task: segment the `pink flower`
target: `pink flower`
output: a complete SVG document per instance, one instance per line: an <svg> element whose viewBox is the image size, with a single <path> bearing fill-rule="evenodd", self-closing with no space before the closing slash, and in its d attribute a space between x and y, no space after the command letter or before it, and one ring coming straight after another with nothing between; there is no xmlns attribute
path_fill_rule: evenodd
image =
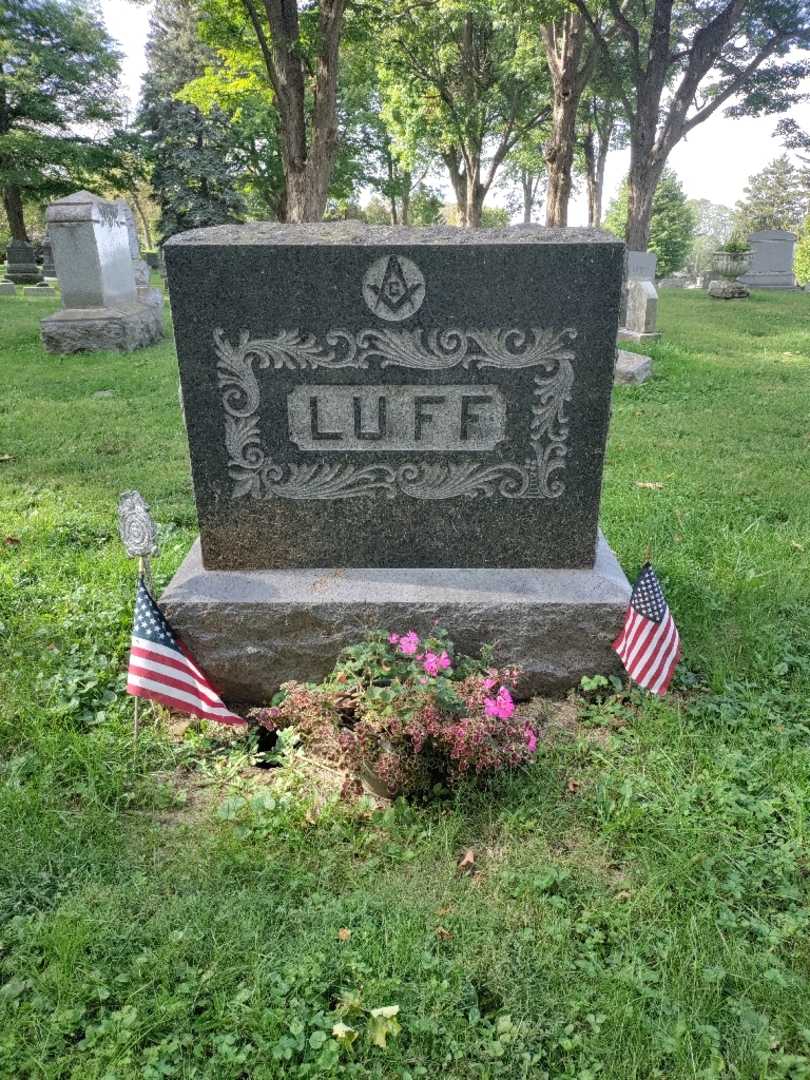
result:
<svg viewBox="0 0 810 1080"><path fill-rule="evenodd" d="M400 640L400 636L395 633L390 633L388 637L388 642L393 645L398 644Z"/></svg>
<svg viewBox="0 0 810 1080"><path fill-rule="evenodd" d="M483 680L483 686L486 691L493 689L498 680L492 677L488 677Z"/></svg>
<svg viewBox="0 0 810 1080"><path fill-rule="evenodd" d="M487 716L494 717L505 720L510 719L514 712L515 706L510 693L506 687L502 687L495 698L486 698L484 702L485 712Z"/></svg>
<svg viewBox="0 0 810 1080"><path fill-rule="evenodd" d="M423 660L423 666L426 673L432 677L437 676L440 671L449 669L451 665L451 660L446 650L439 654L429 651L426 652Z"/></svg>
<svg viewBox="0 0 810 1080"><path fill-rule="evenodd" d="M537 736L535 732L531 727L527 725L524 730L527 746L530 753L535 753L537 746Z"/></svg>
<svg viewBox="0 0 810 1080"><path fill-rule="evenodd" d="M418 650L420 643L420 637L412 630L402 636L399 641L399 649L402 654L408 656L414 655Z"/></svg>

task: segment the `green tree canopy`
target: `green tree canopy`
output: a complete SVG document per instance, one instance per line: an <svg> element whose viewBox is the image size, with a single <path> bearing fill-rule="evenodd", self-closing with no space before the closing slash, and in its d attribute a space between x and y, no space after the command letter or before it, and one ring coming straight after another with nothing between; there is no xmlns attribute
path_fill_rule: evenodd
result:
<svg viewBox="0 0 810 1080"><path fill-rule="evenodd" d="M118 92L119 58L93 0L3 0L0 24L0 189L13 238L27 240L23 211L23 200L44 200L87 185L88 176L106 167L115 152L105 139L122 113Z"/></svg>
<svg viewBox="0 0 810 1080"><path fill-rule="evenodd" d="M649 249L657 254L657 276L665 277L683 268L691 250L696 223L694 211L690 206L677 175L670 169L665 169L654 195L651 219ZM609 208L605 218L604 227L622 239L625 234L628 211L628 185L626 180Z"/></svg>
<svg viewBox="0 0 810 1080"><path fill-rule="evenodd" d="M744 198L737 203L734 228L744 236L761 229L783 229L798 232L805 218L810 211L810 169L802 169L793 164L786 153L769 163L761 172L751 177L744 191Z"/></svg>
<svg viewBox="0 0 810 1080"><path fill-rule="evenodd" d="M240 219L246 208L238 188L239 165L236 158L227 114L213 103L205 114L196 105L178 98L179 92L189 83L205 74L206 68L214 62L214 56L199 38L198 14L191 0L159 0L152 17L147 48L147 72L144 78L138 123L147 140L152 166L152 186L161 211L159 230L164 239L186 229L220 224Z"/></svg>
<svg viewBox="0 0 810 1080"><path fill-rule="evenodd" d="M461 221L470 226L480 225L483 202L504 160L523 137L551 117L548 73L536 32L512 5L493 0L438 0L432 4L415 5L406 0L392 0L380 39L379 67L385 119L397 143L411 140L431 146L445 163L455 192Z"/></svg>
<svg viewBox="0 0 810 1080"><path fill-rule="evenodd" d="M807 215L800 233L795 253L794 269L798 285L807 285L810 280L810 214Z"/></svg>

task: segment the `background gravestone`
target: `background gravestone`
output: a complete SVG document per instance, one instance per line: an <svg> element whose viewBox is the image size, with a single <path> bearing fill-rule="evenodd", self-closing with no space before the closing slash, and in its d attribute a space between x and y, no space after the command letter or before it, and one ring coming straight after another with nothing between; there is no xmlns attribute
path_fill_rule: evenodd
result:
<svg viewBox="0 0 810 1080"><path fill-rule="evenodd" d="M41 326L43 344L48 351L58 353L112 349L127 351L150 344L163 336L162 313L157 304L141 302L136 291L127 226L118 205L82 190L50 205L46 215L63 305L63 309L43 320Z"/></svg>
<svg viewBox="0 0 810 1080"><path fill-rule="evenodd" d="M656 340L661 335L657 331L657 304L658 296L655 284L655 276L657 257L655 252L626 251L626 279L623 290L620 323L619 340L649 341Z"/></svg>
<svg viewBox="0 0 810 1080"><path fill-rule="evenodd" d="M136 288L140 289L149 287L149 268L146 263L141 257L137 227L132 209L126 201L122 199L115 202L126 224L130 251Z"/></svg>
<svg viewBox="0 0 810 1080"><path fill-rule="evenodd" d="M764 230L750 234L749 243L751 251L751 262L749 270L738 279L742 284L755 288L793 289L796 285L793 269L794 253L796 238L795 234L784 230Z"/></svg>
<svg viewBox="0 0 810 1080"><path fill-rule="evenodd" d="M33 246L26 241L12 240L8 246L6 256L5 280L19 285L36 285L44 279L35 259Z"/></svg>
<svg viewBox="0 0 810 1080"><path fill-rule="evenodd" d="M46 236L42 246L43 257L42 272L45 278L56 280L56 274L55 265L53 261L53 254L50 239Z"/></svg>
<svg viewBox="0 0 810 1080"><path fill-rule="evenodd" d="M492 638L505 644L504 655L528 666L527 687L575 682L583 673L615 666L609 643L621 623L629 586L598 531L598 511L614 364L624 246L600 231L523 227L470 233L455 229L374 228L349 223L288 226L260 223L192 231L172 238L165 251L201 538L163 597L167 612L217 683L242 700L263 700L285 678L312 678L332 664L337 651L373 625L410 626L438 616L468 648Z"/></svg>

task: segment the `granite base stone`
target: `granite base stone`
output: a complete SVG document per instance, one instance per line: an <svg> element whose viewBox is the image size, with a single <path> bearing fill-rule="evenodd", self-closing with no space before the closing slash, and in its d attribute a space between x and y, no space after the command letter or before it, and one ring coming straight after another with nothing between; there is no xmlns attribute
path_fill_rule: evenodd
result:
<svg viewBox="0 0 810 1080"><path fill-rule="evenodd" d="M731 299L740 299L747 298L751 295L749 289L738 281L723 279L715 279L710 282L708 289L708 294L714 298L726 300Z"/></svg>
<svg viewBox="0 0 810 1080"><path fill-rule="evenodd" d="M23 287L23 296L39 299L57 298L57 292L54 288L47 285L40 284L36 286L27 286Z"/></svg>
<svg viewBox="0 0 810 1080"><path fill-rule="evenodd" d="M317 681L330 671L339 652L373 629L428 632L435 621L447 628L460 652L476 654L483 643L492 643L500 662L518 665L524 673L516 692L521 699L536 693L559 693L577 684L583 675L619 671L617 658L610 646L622 624L631 591L626 577L600 532L593 569L482 569L378 568L209 571L203 567L198 539L160 599L162 610L223 696L231 702L266 703L285 680Z"/></svg>
<svg viewBox="0 0 810 1080"><path fill-rule="evenodd" d="M620 385L625 384L640 384L652 377L652 358L648 356L634 353L619 349L614 374L614 384Z"/></svg>
<svg viewBox="0 0 810 1080"><path fill-rule="evenodd" d="M0 281L0 296L16 296L16 287L14 283L10 281Z"/></svg>
<svg viewBox="0 0 810 1080"><path fill-rule="evenodd" d="M162 295L159 304L151 297L148 302L124 304L109 308L62 309L41 322L41 335L45 351L57 354L69 354L88 351L109 350L129 352L152 344L163 338Z"/></svg>

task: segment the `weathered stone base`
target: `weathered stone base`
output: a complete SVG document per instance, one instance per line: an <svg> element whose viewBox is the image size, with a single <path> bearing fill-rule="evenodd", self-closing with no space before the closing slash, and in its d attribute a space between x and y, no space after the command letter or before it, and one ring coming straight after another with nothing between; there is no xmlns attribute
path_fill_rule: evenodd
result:
<svg viewBox="0 0 810 1080"><path fill-rule="evenodd" d="M648 356L634 353L623 350L618 350L616 365L614 371L614 384L640 384L652 377L652 358Z"/></svg>
<svg viewBox="0 0 810 1080"><path fill-rule="evenodd" d="M150 345L163 338L162 295L159 304L150 296L146 301L110 308L63 309L41 321L41 337L46 351L59 354L68 354L87 351L113 350L128 352Z"/></svg>
<svg viewBox="0 0 810 1080"><path fill-rule="evenodd" d="M36 264L27 265L13 264L7 266L6 270L5 279L18 285L35 285L43 281L43 276Z"/></svg>
<svg viewBox="0 0 810 1080"><path fill-rule="evenodd" d="M13 282L7 281L0 281L0 296L16 296L16 287Z"/></svg>
<svg viewBox="0 0 810 1080"><path fill-rule="evenodd" d="M726 279L715 279L710 282L708 289L708 294L714 298L723 299L738 299L750 297L750 290L737 281Z"/></svg>
<svg viewBox="0 0 810 1080"><path fill-rule="evenodd" d="M57 298L57 294L56 290L46 284L41 284L37 286L23 286L23 296L39 299Z"/></svg>
<svg viewBox="0 0 810 1080"><path fill-rule="evenodd" d="M203 568L198 539L160 599L161 607L194 656L228 701L263 703L287 680L317 681L329 671L341 649L356 642L371 628L428 633L434 621L447 628L461 652L475 654L486 641L494 644L498 661L518 665L525 671L517 693L523 698L537 692L559 692L577 684L583 675L618 671L618 661L610 646L622 624L631 589L615 557L600 532L595 565L592 570L461 569L313 569L254 571L209 571Z"/></svg>

